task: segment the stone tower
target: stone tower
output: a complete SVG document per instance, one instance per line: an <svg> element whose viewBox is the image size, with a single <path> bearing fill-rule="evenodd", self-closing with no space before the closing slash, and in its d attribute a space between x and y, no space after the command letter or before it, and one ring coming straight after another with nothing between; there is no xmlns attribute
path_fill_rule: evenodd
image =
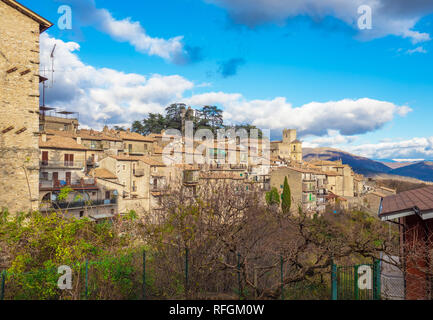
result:
<svg viewBox="0 0 433 320"><path fill-rule="evenodd" d="M283 131L283 143L285 144L289 144L295 140L297 139L297 130L295 129L286 129L284 130Z"/></svg>
<svg viewBox="0 0 433 320"><path fill-rule="evenodd" d="M38 209L39 191L39 86L40 79L39 72L39 35L53 24L35 13L14 0L0 0L0 143L0 208L7 208L11 213Z"/></svg>

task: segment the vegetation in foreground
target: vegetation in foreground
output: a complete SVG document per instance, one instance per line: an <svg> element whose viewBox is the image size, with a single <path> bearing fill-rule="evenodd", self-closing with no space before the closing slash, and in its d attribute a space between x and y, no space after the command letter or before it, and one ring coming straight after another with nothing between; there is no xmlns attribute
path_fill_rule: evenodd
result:
<svg viewBox="0 0 433 320"><path fill-rule="evenodd" d="M300 211L298 215L287 215L276 203L264 204L259 193L251 190L246 191L232 185L215 185L209 184L199 189L195 197L183 190L173 191L163 200L163 209L158 216L138 215L134 212L101 224L86 220L66 219L56 212L46 215L36 213L9 215L7 211L2 211L0 217L0 264L7 268L5 299L139 299L143 297L143 250L146 250L146 279L145 294L148 299L264 299L330 299L330 268L333 262L340 264L370 262L382 253L395 254L397 235L375 218L360 212L309 217ZM73 290L58 290L57 266L67 265L73 268ZM87 286L86 281L86 259L87 263ZM281 282L281 265L283 277Z"/></svg>

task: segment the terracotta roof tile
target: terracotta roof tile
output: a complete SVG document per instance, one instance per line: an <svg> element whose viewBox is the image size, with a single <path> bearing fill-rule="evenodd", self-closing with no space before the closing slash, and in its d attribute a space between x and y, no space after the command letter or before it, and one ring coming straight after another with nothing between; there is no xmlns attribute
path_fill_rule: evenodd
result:
<svg viewBox="0 0 433 320"><path fill-rule="evenodd" d="M157 160L153 159L149 157L143 156L131 156L123 155L119 155L117 156L110 156L110 157L120 161L141 161L151 166L164 167L165 167L165 164Z"/></svg>
<svg viewBox="0 0 433 320"><path fill-rule="evenodd" d="M42 141L42 137L40 137L39 142L39 147L42 148L56 149L77 150L84 151L91 150L86 147L77 143L73 138L66 137L62 136L48 136L47 134L47 137L46 142Z"/></svg>
<svg viewBox="0 0 433 320"><path fill-rule="evenodd" d="M90 171L89 175L95 177L95 178L108 179L117 179L117 176L110 171L104 168L97 168Z"/></svg>

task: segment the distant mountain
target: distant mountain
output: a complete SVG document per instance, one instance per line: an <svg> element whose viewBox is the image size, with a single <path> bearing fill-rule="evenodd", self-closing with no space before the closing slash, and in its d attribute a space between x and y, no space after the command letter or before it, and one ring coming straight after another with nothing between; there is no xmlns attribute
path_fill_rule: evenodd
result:
<svg viewBox="0 0 433 320"><path fill-rule="evenodd" d="M390 162L378 161L389 167L392 169L396 169L411 165L417 162Z"/></svg>
<svg viewBox="0 0 433 320"><path fill-rule="evenodd" d="M407 176L419 179L425 181L433 181L433 162L429 161L424 161L406 166L392 170L390 174L402 176Z"/></svg>
<svg viewBox="0 0 433 320"><path fill-rule="evenodd" d="M376 161L363 157L357 156L341 150L330 148L304 148L303 153L305 161L322 160L326 160L333 161L341 159L343 163L351 166L353 170L357 173L369 176L384 173L388 173L393 170L388 166L380 162Z"/></svg>
<svg viewBox="0 0 433 320"><path fill-rule="evenodd" d="M379 176L391 178L396 176L414 178L419 180L433 182L433 162L429 161L398 163L400 162L388 162L384 163L363 157L357 156L341 150L330 148L304 148L303 152L304 160L306 161L323 160L335 161L341 159L343 163L349 165L357 173L367 176Z"/></svg>

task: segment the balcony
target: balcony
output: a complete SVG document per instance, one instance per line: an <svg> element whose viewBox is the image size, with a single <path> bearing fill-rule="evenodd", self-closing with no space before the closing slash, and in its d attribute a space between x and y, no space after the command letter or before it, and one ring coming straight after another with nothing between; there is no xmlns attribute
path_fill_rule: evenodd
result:
<svg viewBox="0 0 433 320"><path fill-rule="evenodd" d="M87 201L67 202L51 202L50 204L53 209L63 209L61 210L70 209L87 208L91 207L102 206L112 206L117 204L117 199L109 199L105 200L91 200Z"/></svg>
<svg viewBox="0 0 433 320"><path fill-rule="evenodd" d="M303 184L302 188L303 192L314 192L316 189L316 185L312 183L303 183Z"/></svg>
<svg viewBox="0 0 433 320"><path fill-rule="evenodd" d="M80 180L69 181L53 180L40 180L39 182L39 186L40 190L46 190L59 189L63 188L67 186L72 188L73 189L84 189L88 188L90 189L97 188L97 186L96 179L82 179Z"/></svg>
<svg viewBox="0 0 433 320"><path fill-rule="evenodd" d="M302 202L305 203L309 203L316 202L316 196L312 194L307 194L309 195L303 195L302 198Z"/></svg>
<svg viewBox="0 0 433 320"><path fill-rule="evenodd" d="M136 177L141 177L145 175L145 173L144 169L134 169L133 171L133 175Z"/></svg>
<svg viewBox="0 0 433 320"><path fill-rule="evenodd" d="M81 169L85 167L85 163L82 161L60 161L46 160L48 161L42 160L44 161L40 161L40 165L41 169L46 168L54 169L57 168L64 169L62 168L69 169L73 169L73 168L77 169Z"/></svg>
<svg viewBox="0 0 433 320"><path fill-rule="evenodd" d="M234 165L230 165L230 169L235 170L245 170L247 169L247 165L245 164L232 164Z"/></svg>

